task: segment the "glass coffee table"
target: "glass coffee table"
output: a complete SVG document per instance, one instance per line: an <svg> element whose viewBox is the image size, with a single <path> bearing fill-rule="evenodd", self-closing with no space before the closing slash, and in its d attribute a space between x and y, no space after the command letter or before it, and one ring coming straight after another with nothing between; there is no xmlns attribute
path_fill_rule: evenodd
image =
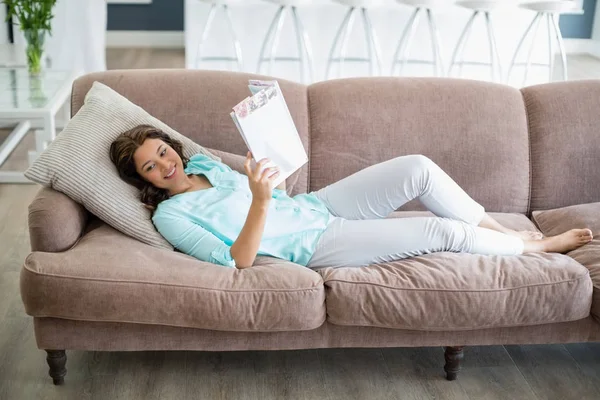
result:
<svg viewBox="0 0 600 400"><path fill-rule="evenodd" d="M4 141L0 145L0 167L4 163L30 130L34 128L35 138L35 149L28 152L28 160L29 166L56 136L56 129L64 127L70 118L70 97L72 83L77 76L75 72L68 71L46 70L37 76L30 76L26 68L15 67L11 68L0 68L0 125L4 127L16 125ZM10 171L0 170L0 183L32 183L24 177L23 171ZM57 114L61 107L63 111L56 121Z"/></svg>

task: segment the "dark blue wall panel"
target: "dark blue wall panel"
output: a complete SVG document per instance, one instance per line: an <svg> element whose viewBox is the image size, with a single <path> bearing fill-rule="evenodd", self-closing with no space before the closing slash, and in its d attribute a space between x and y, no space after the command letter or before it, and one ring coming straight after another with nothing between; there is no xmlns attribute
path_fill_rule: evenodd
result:
<svg viewBox="0 0 600 400"><path fill-rule="evenodd" d="M565 15L560 18L560 27L564 37L567 38L578 38L587 39L591 38L592 32L595 9L597 0L584 0L584 15Z"/></svg>
<svg viewBox="0 0 600 400"><path fill-rule="evenodd" d="M143 5L109 4L107 11L107 30L131 30L164 31L183 31L184 25L184 5L183 0L153 0L151 4Z"/></svg>

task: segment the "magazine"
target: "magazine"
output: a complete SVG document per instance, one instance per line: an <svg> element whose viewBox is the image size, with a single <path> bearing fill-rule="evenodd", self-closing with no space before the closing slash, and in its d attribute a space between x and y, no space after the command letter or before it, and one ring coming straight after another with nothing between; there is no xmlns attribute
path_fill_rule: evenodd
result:
<svg viewBox="0 0 600 400"><path fill-rule="evenodd" d="M276 166L280 168L280 175L273 183L273 187L277 186L308 162L308 158L280 88L277 81L270 81L250 80L248 85L251 95L235 106L230 114L244 141L257 162L266 157L272 161L264 167Z"/></svg>

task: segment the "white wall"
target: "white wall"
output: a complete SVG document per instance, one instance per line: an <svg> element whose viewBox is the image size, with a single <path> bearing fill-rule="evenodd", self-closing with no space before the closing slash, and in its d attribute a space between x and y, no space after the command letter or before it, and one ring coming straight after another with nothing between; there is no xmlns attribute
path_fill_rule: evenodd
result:
<svg viewBox="0 0 600 400"><path fill-rule="evenodd" d="M313 45L316 80L324 79L326 61L334 35L343 18L346 7L323 0L319 3L298 8ZM231 6L232 17L241 42L245 57L246 71L255 72L262 41L277 7L268 3L249 1L241 5ZM413 9L388 0L383 6L371 10L371 18L379 36L383 57L384 76L390 73L391 61L403 28ZM508 7L493 16L498 48L505 72L514 52L517 42L535 14L529 11ZM447 69L456 43L471 11L450 5L436 12L442 43L442 55ZM185 20L186 42L186 66L191 67L196 48L209 7L194 0L186 0ZM488 61L489 53L483 19L478 19L469 45L465 53L470 60ZM410 54L419 58L430 58L429 33L423 17ZM234 54L225 39L229 31L215 27L206 50L207 55L225 51ZM292 34L292 24L286 24L278 53L292 56L296 54L296 46ZM349 48L353 54L362 55L365 51L361 22L357 20ZM547 62L547 41L543 39L535 49L533 62ZM489 70L478 67L465 67L466 77L488 79ZM297 70L281 65L272 74L282 78L297 79ZM406 72L413 75L431 75L431 70L421 66L412 66ZM367 71L366 65L362 67L347 68L347 76L364 75ZM534 72L531 83L547 80L547 70L539 69L538 77ZM541 24L538 38L546 38L546 24ZM205 64L203 68L223 68L227 65Z"/></svg>
<svg viewBox="0 0 600 400"><path fill-rule="evenodd" d="M52 21L52 35L46 38L45 51L50 60L50 66L55 69L67 70L71 69L83 73L106 70L105 51L106 14L106 0L58 0L53 11L54 17ZM15 26L15 42L20 46L24 46L25 42L24 37L19 29Z"/></svg>

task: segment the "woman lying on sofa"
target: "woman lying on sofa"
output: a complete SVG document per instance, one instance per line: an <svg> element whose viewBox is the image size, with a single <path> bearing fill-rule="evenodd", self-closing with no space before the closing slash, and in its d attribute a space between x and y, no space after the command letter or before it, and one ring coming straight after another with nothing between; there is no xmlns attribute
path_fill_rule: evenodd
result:
<svg viewBox="0 0 600 400"><path fill-rule="evenodd" d="M574 229L553 237L543 238L540 233L525 231L519 232L506 228L485 213L484 208L473 200L438 166L425 156L413 155L398 157L367 168L315 192L290 197L281 189L271 189L273 180L279 175L277 168L262 168L269 160L261 160L252 168L252 155L248 152L244 176L226 165L199 154L185 160L182 153L182 145L157 128L142 125L121 134L111 145L110 156L122 179L140 189L142 202L154 210L152 220L158 231L177 249L201 260L230 267L247 268L252 266L257 255L272 256L310 267L342 266L357 267L442 251L492 255L515 255L531 252L566 252L592 241L592 232L588 229ZM438 217L385 218L405 203L416 198Z"/></svg>

